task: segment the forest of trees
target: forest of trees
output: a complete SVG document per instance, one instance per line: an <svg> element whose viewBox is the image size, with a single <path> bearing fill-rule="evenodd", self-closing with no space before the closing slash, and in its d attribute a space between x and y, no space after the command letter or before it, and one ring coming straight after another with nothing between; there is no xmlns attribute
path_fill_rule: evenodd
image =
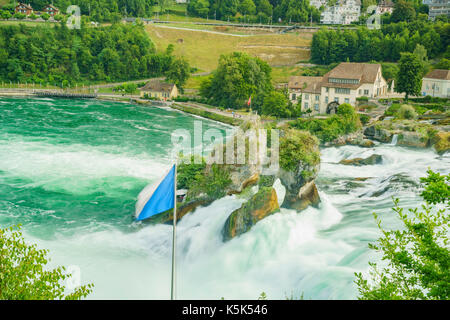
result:
<svg viewBox="0 0 450 320"><path fill-rule="evenodd" d="M191 0L188 6L188 11L190 14L206 18L207 17L225 20L234 20L245 16L249 22L256 22L269 23L272 16L272 22L306 22L312 20L318 22L320 19L320 11L309 4L309 0Z"/></svg>
<svg viewBox="0 0 450 320"><path fill-rule="evenodd" d="M362 27L355 30L330 30L325 28L315 33L313 37L311 48L311 59L314 63L321 64L329 64L335 62L349 61L354 62L383 61L388 61L395 62L399 60L401 52L413 52L417 44L423 45L427 52L429 58L434 58L443 54L447 59L450 54L450 23L439 21L434 23L421 20L416 20L408 23L404 22L394 23L383 25L381 29L377 30L371 30Z"/></svg>
<svg viewBox="0 0 450 320"><path fill-rule="evenodd" d="M59 84L63 81L70 83L78 83L92 81L119 81L153 77L165 74L170 68L175 59L170 50L163 52L156 52L154 45L141 25L127 25L115 24L109 27L91 28L82 26L79 30L70 30L63 22L53 27L47 26L37 27L4 25L0 27L0 81L10 81L31 82L49 84Z"/></svg>
<svg viewBox="0 0 450 320"><path fill-rule="evenodd" d="M310 0L190 0L187 7L177 5L175 8L175 0L52 0L53 4L64 13L69 5L79 5L82 15L90 16L91 20L101 22L115 22L124 17L152 17L156 12L163 13L168 12L183 15L214 19L255 23L294 23L319 22L322 9L310 5ZM382 16L382 24L393 23L403 21L411 21L418 18L427 18L428 6L423 4L421 0L393 0L395 7L393 15L386 14ZM368 6L379 4L380 0L361 0L361 15L359 20L353 23L363 24L370 15L367 11ZM38 11L51 2L47 0L30 0L26 2ZM10 4L2 8L14 13L14 2L10 0ZM328 0L328 5L335 5L338 0Z"/></svg>

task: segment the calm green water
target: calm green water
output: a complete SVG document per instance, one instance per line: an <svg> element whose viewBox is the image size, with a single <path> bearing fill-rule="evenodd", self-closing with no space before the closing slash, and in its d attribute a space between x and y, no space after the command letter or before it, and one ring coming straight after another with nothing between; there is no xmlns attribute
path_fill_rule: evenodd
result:
<svg viewBox="0 0 450 320"><path fill-rule="evenodd" d="M171 225L143 225L132 220L137 196L144 186L157 178L170 166L171 134L176 129L193 130L194 121L202 121L204 130L215 128L224 133L227 128L219 124L170 110L127 104L86 100L0 98L0 227L23 223L26 238L51 251L52 265L78 266L82 283L93 282L96 288L90 298L137 299L166 299L170 298ZM357 292L353 282L355 271L366 271L368 262L379 259L367 247L368 242L375 240L379 234L371 213L376 210L387 226L396 228L399 224L391 210L392 196L399 197L403 206L412 207L420 204L418 182L428 167L446 174L450 168L450 155L439 156L431 150L415 150L380 144L370 149L349 146L323 149L321 170L317 181L322 201L319 209L310 208L300 213L285 209L259 222L247 233L226 243L222 243L221 230L230 213L241 206L243 200L235 196L228 196L185 216L178 224L178 298L209 299L256 299L263 290L271 299L283 299L287 296L304 297L308 299L355 299ZM375 153L383 155L383 165L355 167L337 164L342 159L370 156ZM354 180L358 177L370 178L362 183Z"/></svg>

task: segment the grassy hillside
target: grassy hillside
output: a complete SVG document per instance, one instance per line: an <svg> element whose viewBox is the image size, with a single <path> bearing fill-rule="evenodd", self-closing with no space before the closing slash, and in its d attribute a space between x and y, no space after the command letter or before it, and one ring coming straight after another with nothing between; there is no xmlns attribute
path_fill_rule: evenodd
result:
<svg viewBox="0 0 450 320"><path fill-rule="evenodd" d="M213 71L217 66L218 59L221 54L229 53L235 51L243 51L258 57L266 61L272 66L283 65L292 65L300 61L309 59L309 48L311 40L311 34L270 34L246 35L241 33L236 35L229 33L231 30L224 30L222 26L213 30L209 27L207 31L218 32L216 33L210 33L205 31L201 31L181 29L175 29L175 25L172 27L156 25L149 25L145 27L150 36L155 43L158 49L164 49L170 44L175 45L175 54L185 56L193 66L203 71Z"/></svg>

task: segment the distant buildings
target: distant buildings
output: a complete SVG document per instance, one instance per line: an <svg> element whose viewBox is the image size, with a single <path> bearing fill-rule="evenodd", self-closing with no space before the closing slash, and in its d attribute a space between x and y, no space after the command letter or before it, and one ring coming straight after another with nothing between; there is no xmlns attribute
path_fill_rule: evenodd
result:
<svg viewBox="0 0 450 320"><path fill-rule="evenodd" d="M341 63L322 77L291 77L288 86L289 98L294 103L301 101L301 110L304 111L310 110L314 113L318 113L322 114L335 112L337 106L344 103L355 105L358 97L365 97L372 98L386 95L388 92L388 85L382 74L381 64L357 63Z"/></svg>
<svg viewBox="0 0 450 320"><path fill-rule="evenodd" d="M433 19L434 20L437 16L441 15L445 15L450 18L450 1L448 0L423 0L423 4L425 4L429 6L429 19Z"/></svg>
<svg viewBox="0 0 450 320"><path fill-rule="evenodd" d="M33 9L29 4L19 3L15 8L15 12L27 15L27 16L32 14L33 13Z"/></svg>
<svg viewBox="0 0 450 320"><path fill-rule="evenodd" d="M42 11L47 13L48 14L52 17L58 14L59 13L59 9L54 6L50 4L51 5L47 5Z"/></svg>
<svg viewBox="0 0 450 320"><path fill-rule="evenodd" d="M155 98L161 100L165 100L175 98L178 96L178 89L175 84L167 83L157 80L150 80L144 87L140 88L140 96L144 98L146 94L150 98Z"/></svg>
<svg viewBox="0 0 450 320"><path fill-rule="evenodd" d="M422 95L429 95L435 97L450 98L450 70L436 69L430 72L423 78L422 85Z"/></svg>
<svg viewBox="0 0 450 320"><path fill-rule="evenodd" d="M316 7L318 9L323 6L324 7L326 7L328 1L326 0L310 0L310 5Z"/></svg>
<svg viewBox="0 0 450 320"><path fill-rule="evenodd" d="M33 9L30 4L19 3L18 4L15 8L15 12L23 14L27 16L33 14ZM52 5L53 4L48 4L50 5L46 5L43 9L42 12L38 13L39 14L46 13L53 17L58 14L59 14L59 9Z"/></svg>
<svg viewBox="0 0 450 320"><path fill-rule="evenodd" d="M360 14L361 4L360 0L338 0L338 2L336 5L329 7L327 6L321 15L320 22L323 24L350 24L351 22L358 21Z"/></svg>
<svg viewBox="0 0 450 320"><path fill-rule="evenodd" d="M376 13L381 14L387 13L392 14L394 9L394 4L392 1L388 0L382 0L377 7L376 12Z"/></svg>

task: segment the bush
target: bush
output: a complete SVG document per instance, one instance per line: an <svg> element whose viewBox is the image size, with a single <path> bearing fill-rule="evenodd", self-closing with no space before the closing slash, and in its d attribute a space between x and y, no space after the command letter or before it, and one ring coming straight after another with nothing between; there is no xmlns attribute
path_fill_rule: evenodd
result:
<svg viewBox="0 0 450 320"><path fill-rule="evenodd" d="M416 111L413 106L404 104L406 105L401 105L399 109L396 114L397 118L402 119L416 119L418 115Z"/></svg>
<svg viewBox="0 0 450 320"><path fill-rule="evenodd" d="M0 300L47 300L62 299L71 300L80 299L87 296L92 290L93 285L81 286L71 293L65 296L65 288L62 282L72 276L65 273L65 267L58 267L55 269L49 269L47 265L48 261L48 251L39 249L35 244L29 244L25 242L19 226L4 229L0 229Z"/></svg>
<svg viewBox="0 0 450 320"><path fill-rule="evenodd" d="M369 100L367 96L364 96L356 98L357 101L360 102L368 102L368 100Z"/></svg>
<svg viewBox="0 0 450 320"><path fill-rule="evenodd" d="M352 106L348 104L343 104L338 107L337 114L324 119L299 119L291 124L292 127L302 130L307 130L317 137L322 142L329 142L334 140L340 136L356 131L357 129L361 127L361 122L359 121L359 117Z"/></svg>
<svg viewBox="0 0 450 320"><path fill-rule="evenodd" d="M190 189L202 179L203 172L206 166L205 160L202 158L200 164L194 163L195 157L191 155L190 159L190 163L182 163L178 166L177 179L177 188L182 189Z"/></svg>
<svg viewBox="0 0 450 320"><path fill-rule="evenodd" d="M370 119L370 116L369 116L365 114L359 114L359 117L362 124L364 125L368 123Z"/></svg>
<svg viewBox="0 0 450 320"><path fill-rule="evenodd" d="M449 206L450 190L450 175L443 176L430 170L427 178L420 178L425 188L421 194L426 203L419 208L409 209L407 214L399 205L399 200L395 198L393 210L404 224L401 230L384 230L379 219L375 213L374 215L382 235L375 244L369 244L369 248L382 253L383 267L379 268L375 263L369 263L370 267L369 279L363 277L362 273L356 273L356 282L360 294L359 299L370 300L448 300L450 296L450 251L448 247L448 239L449 216L445 205ZM441 203L441 208L435 205Z"/></svg>
<svg viewBox="0 0 450 320"><path fill-rule="evenodd" d="M26 15L22 13L17 12L17 14L16 12L13 16L13 18L22 20L22 19L26 18Z"/></svg>
<svg viewBox="0 0 450 320"><path fill-rule="evenodd" d="M394 103L385 111L384 115L387 116L394 116L398 111L401 105L398 103Z"/></svg>

